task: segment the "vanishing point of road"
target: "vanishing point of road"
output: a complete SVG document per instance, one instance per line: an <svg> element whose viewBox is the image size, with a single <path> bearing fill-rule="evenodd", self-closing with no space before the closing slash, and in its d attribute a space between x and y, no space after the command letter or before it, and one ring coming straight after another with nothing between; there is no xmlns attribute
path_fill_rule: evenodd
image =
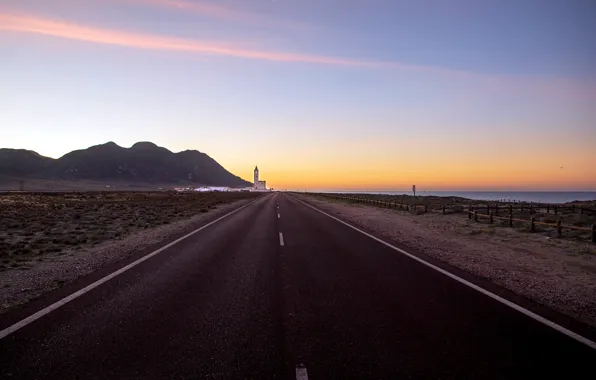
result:
<svg viewBox="0 0 596 380"><path fill-rule="evenodd" d="M276 193L266 195L190 235L119 269L96 273L46 296L23 310L0 317L0 379L394 379L507 379L563 376L567 378L592 377L596 367L596 352L589 339L579 340L544 321L531 316L486 293L412 257L305 204L290 194Z"/></svg>

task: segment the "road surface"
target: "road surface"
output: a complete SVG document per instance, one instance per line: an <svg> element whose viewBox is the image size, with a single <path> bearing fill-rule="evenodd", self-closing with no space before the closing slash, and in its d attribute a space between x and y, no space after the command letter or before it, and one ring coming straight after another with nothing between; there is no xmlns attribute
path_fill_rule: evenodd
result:
<svg viewBox="0 0 596 380"><path fill-rule="evenodd" d="M596 368L596 350L374 240L369 237L305 205L288 194L270 194L159 253L36 320L0 339L0 379L295 379L307 374L309 379L498 379L591 376ZM7 321L0 318L0 329L7 328Z"/></svg>

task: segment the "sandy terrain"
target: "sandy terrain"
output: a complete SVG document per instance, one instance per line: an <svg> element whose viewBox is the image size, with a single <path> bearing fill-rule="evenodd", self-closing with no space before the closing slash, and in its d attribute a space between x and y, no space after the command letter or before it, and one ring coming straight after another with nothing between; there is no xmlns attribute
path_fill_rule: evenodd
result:
<svg viewBox="0 0 596 380"><path fill-rule="evenodd" d="M151 199L144 203L137 199L126 199L131 194L96 198L51 199L22 196L0 197L0 256L3 264L0 268L0 313L100 268L130 256L137 251L161 242L168 242L174 235L192 231L202 224L255 199L254 193L216 194L203 194L192 197L180 197L168 198L166 193L156 194L158 199ZM152 195L146 192L142 197Z"/></svg>
<svg viewBox="0 0 596 380"><path fill-rule="evenodd" d="M538 234L532 234L515 229L492 226L471 221L461 214L442 215L435 213L416 215L405 212L347 203L302 195L297 196L327 212L353 224L374 232L383 237L403 244L479 276L593 326L596 326L596 244L553 238Z"/></svg>

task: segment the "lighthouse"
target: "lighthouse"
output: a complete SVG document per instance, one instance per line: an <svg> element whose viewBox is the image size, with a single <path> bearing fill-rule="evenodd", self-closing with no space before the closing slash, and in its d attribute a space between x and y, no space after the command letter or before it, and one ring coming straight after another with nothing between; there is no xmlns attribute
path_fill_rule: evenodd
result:
<svg viewBox="0 0 596 380"><path fill-rule="evenodd" d="M254 182L253 191L266 191L266 181L263 181L259 180L259 170L257 166L255 166L254 173Z"/></svg>

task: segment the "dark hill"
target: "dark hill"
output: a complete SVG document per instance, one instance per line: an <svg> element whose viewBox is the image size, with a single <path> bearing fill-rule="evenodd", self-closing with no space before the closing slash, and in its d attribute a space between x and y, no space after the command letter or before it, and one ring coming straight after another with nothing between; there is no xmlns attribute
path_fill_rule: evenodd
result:
<svg viewBox="0 0 596 380"><path fill-rule="evenodd" d="M112 142L84 149L73 151L58 159L44 157L32 151L9 149L0 149L0 176L42 179L65 180L115 181L130 183L160 183L229 186L251 186L249 182L245 181L229 172L208 155L195 150L187 150L177 154L149 142L138 142L130 148L123 148Z"/></svg>
<svg viewBox="0 0 596 380"><path fill-rule="evenodd" d="M33 151L21 149L0 149L0 175L19 177L26 177L49 169L56 160L51 158L42 156Z"/></svg>

